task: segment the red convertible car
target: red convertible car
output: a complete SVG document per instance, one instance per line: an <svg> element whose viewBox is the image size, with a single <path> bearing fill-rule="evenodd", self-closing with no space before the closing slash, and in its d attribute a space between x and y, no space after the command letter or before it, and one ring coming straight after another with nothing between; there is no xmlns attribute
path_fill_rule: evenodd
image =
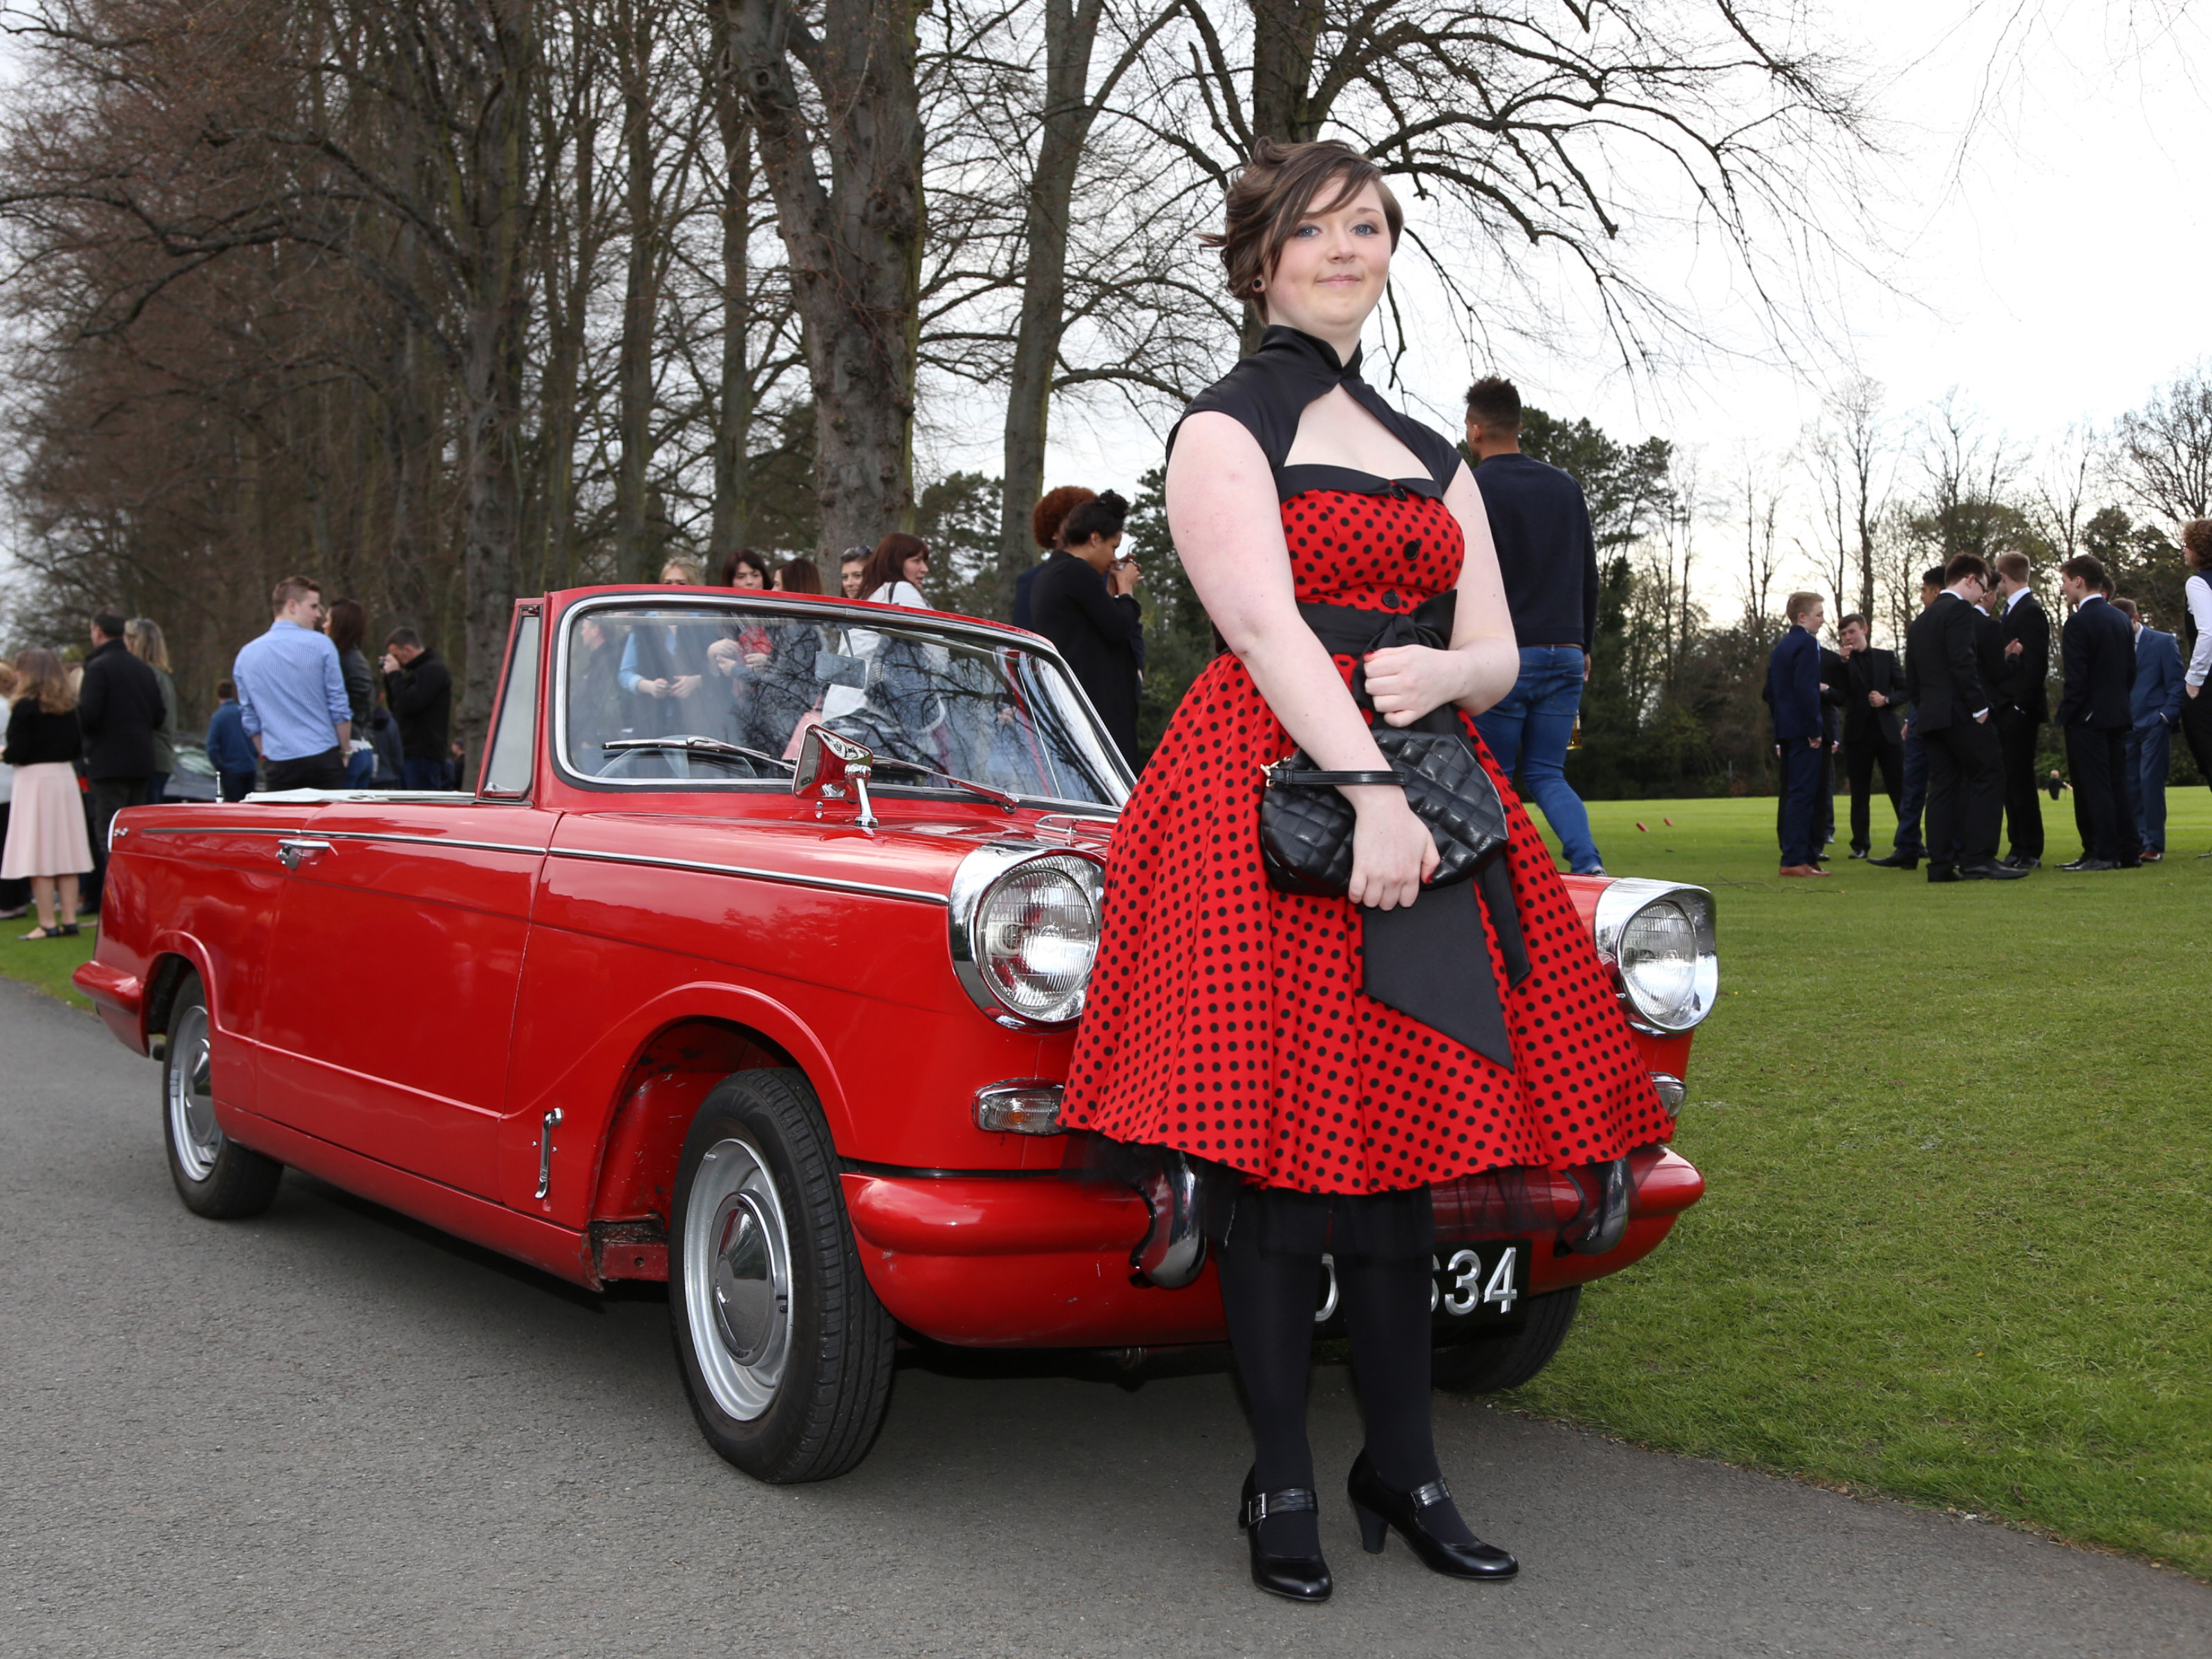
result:
<svg viewBox="0 0 2212 1659"><path fill-rule="evenodd" d="M1104 853L1131 778L1062 661L1036 635L968 618L803 595L659 587L567 591L518 604L479 785L469 794L281 792L229 805L144 806L115 818L98 952L76 977L118 1038L161 1062L162 1119L174 1186L198 1214L235 1218L266 1207L286 1164L580 1285L665 1279L680 1367L701 1428L724 1457L771 1482L830 1477L862 1458L885 1411L900 1335L948 1345L1132 1351L1222 1340L1222 1309L1197 1218L1198 1170L1059 1129L1060 1090L1096 948ZM1438 1188L1435 1305L1438 1381L1470 1389L1525 1382L1558 1350L1585 1284L1650 1252L1703 1188L1696 1170L1657 1145L1609 1166L1498 1172ZM1717 993L1711 899L1692 886L1595 878L1570 881L1669 1108L1679 1110L1690 1037ZM1328 1325L1336 1298L1325 1273L1315 1315Z"/></svg>

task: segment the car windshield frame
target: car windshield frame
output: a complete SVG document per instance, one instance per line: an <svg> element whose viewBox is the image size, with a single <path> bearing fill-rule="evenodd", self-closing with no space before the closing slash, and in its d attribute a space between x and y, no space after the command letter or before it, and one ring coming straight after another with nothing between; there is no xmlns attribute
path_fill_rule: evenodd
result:
<svg viewBox="0 0 2212 1659"><path fill-rule="evenodd" d="M1018 653L1042 664L1042 672L1057 675L1072 708L1081 709L1088 733L1070 735L1091 753L1103 781L1119 796L1108 803L1009 790L1024 808L1109 818L1118 817L1134 786L1135 778L1066 664L1049 641L989 622L863 601L788 596L765 589L706 595L690 589L648 587L595 595L566 604L549 647L553 657L548 691L553 702L543 730L555 772L561 781L585 790L615 793L791 793L791 778L609 777L581 771L569 763L568 744L573 648L578 623L608 611L686 611L717 617L760 617L941 637L944 643ZM872 795L974 801L977 797L956 781L903 777L904 763L887 754L885 768L869 781Z"/></svg>

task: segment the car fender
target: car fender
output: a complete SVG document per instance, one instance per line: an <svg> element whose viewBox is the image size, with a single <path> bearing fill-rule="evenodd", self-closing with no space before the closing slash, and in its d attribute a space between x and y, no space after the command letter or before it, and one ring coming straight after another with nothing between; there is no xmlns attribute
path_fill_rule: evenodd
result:
<svg viewBox="0 0 2212 1659"><path fill-rule="evenodd" d="M592 1042L566 1065L526 1075L526 1056L544 1045L517 1042L517 1073L501 1137L501 1194L514 1206L575 1228L599 1217L603 1188L635 1184L611 1174L609 1161L628 1109L650 1103L666 1126L684 1124L714 1084L744 1065L744 1044L759 1051L755 1063L788 1064L802 1073L820 1101L835 1140L848 1138L852 1129L848 1097L828 1048L807 1022L787 1004L756 988L703 976L669 986L599 1028ZM623 1155L672 1168L684 1128L665 1128L626 1139ZM536 1195L546 1115L556 1109L562 1115L553 1130L553 1178L544 1198ZM713 1028L728 1035L731 1048L708 1043L668 1045L669 1036L687 1028Z"/></svg>

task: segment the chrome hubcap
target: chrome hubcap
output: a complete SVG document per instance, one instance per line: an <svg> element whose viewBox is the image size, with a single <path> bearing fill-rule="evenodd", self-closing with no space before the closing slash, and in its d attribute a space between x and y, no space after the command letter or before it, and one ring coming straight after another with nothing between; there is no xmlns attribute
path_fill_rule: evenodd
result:
<svg viewBox="0 0 2212 1659"><path fill-rule="evenodd" d="M683 1243L685 1298L697 1358L707 1386L721 1409L742 1421L759 1417L774 1398L790 1346L790 1252L787 1224L771 1176L751 1146L734 1139L717 1142L702 1158L687 1201Z"/></svg>
<svg viewBox="0 0 2212 1659"><path fill-rule="evenodd" d="M184 1013L170 1042L166 1090L171 1142L179 1164L188 1179L196 1182L207 1180L223 1146L223 1137L216 1121L211 1091L210 1027L204 1007L191 1007Z"/></svg>

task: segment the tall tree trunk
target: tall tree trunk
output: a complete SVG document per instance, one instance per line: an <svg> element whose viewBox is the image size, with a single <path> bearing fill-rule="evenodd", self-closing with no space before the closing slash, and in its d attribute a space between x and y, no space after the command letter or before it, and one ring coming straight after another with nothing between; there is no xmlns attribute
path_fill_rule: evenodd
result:
<svg viewBox="0 0 2212 1659"><path fill-rule="evenodd" d="M469 147L465 331L463 380L466 406L465 450L467 508L462 576L462 629L465 654L455 725L473 764L480 761L518 581L521 401L528 295L529 178L532 167L530 81L535 67L533 0L489 0L484 73L491 78Z"/></svg>
<svg viewBox="0 0 2212 1659"><path fill-rule="evenodd" d="M652 107L653 21L650 0L622 0L617 33L623 109L624 191L629 246L618 362L619 456L616 488L616 528L619 562L625 574L641 580L652 580L661 549L648 526L647 492L653 453L653 343L658 307L658 235L654 197L655 164Z"/></svg>
<svg viewBox="0 0 2212 1659"><path fill-rule="evenodd" d="M823 552L874 541L911 519L913 418L924 216L914 0L825 0L818 39L779 0L731 0L732 42L788 258L816 405L817 471ZM819 131L809 120L797 83L803 69L830 123ZM815 162L818 153L830 161L827 185Z"/></svg>
<svg viewBox="0 0 2212 1659"><path fill-rule="evenodd" d="M1032 507L1043 492L1048 410L1066 321L1066 266L1072 201L1096 107L1087 99L1090 70L1103 0L1046 0L1046 69L1037 156L1025 205L1024 285L1010 374L1003 438L1003 488L999 556L989 599L994 615L1009 615L1016 577L1036 557L1030 526Z"/></svg>
<svg viewBox="0 0 2212 1659"><path fill-rule="evenodd" d="M738 90L727 11L718 5L711 12L712 53L715 69L715 112L725 165L726 189L721 228L724 301L720 383L713 450L709 557L716 565L745 544L750 534L751 485L749 455L754 408L748 336L753 320L750 280L750 198L754 176L752 138Z"/></svg>
<svg viewBox="0 0 2212 1659"><path fill-rule="evenodd" d="M1253 23L1253 56L1249 131L1257 138L1271 137L1284 142L1306 142L1317 137L1322 112L1315 106L1310 95L1318 41L1326 13L1322 0L1249 0ZM1255 307L1248 304L1240 343L1246 356L1255 350L1267 325Z"/></svg>

